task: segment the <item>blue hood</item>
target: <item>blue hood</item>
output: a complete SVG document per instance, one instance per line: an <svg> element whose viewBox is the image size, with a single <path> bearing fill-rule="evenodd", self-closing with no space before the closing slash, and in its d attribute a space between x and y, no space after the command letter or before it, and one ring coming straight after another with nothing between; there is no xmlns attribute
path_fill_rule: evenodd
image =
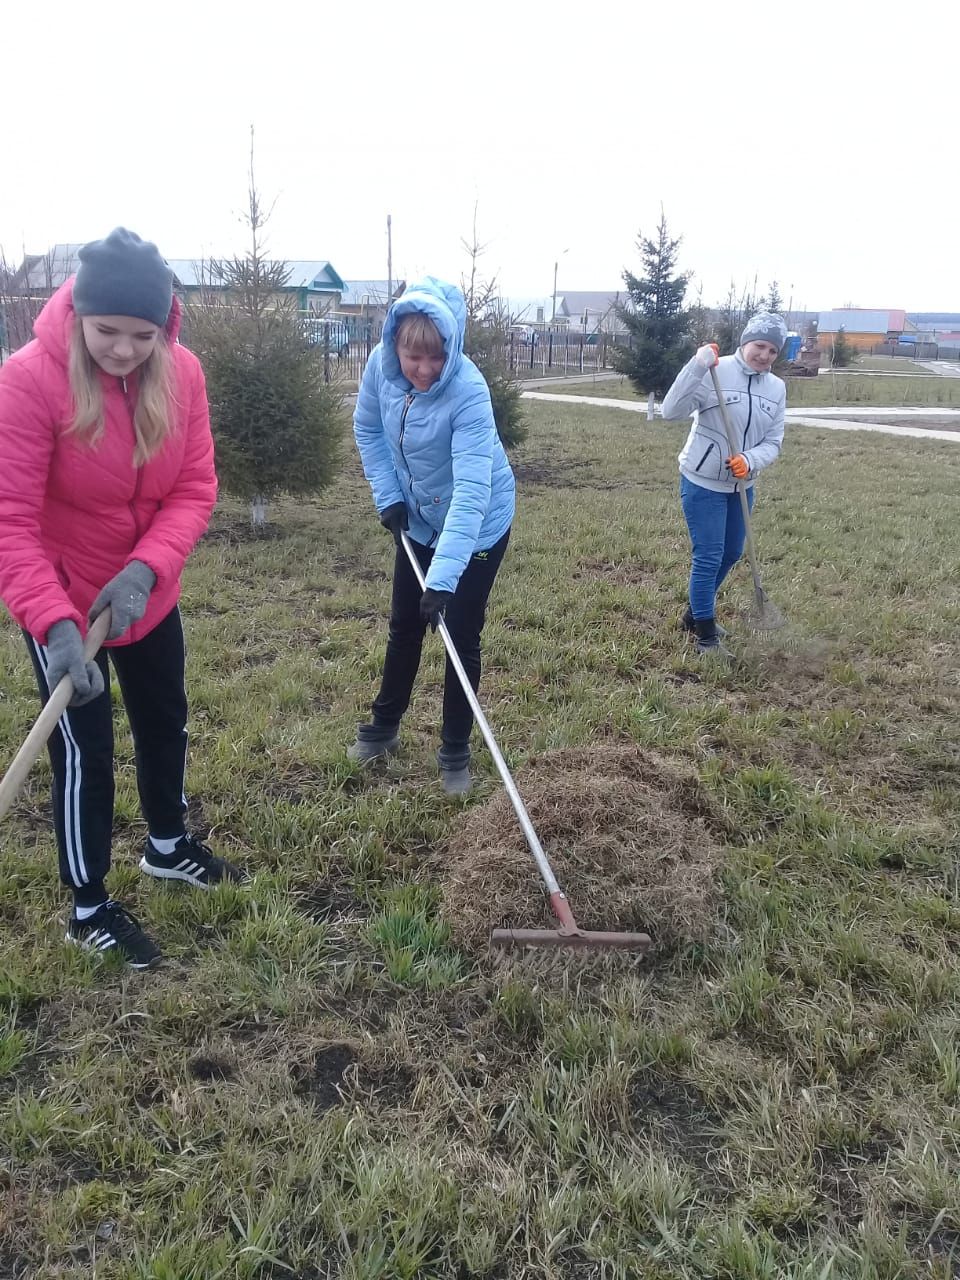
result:
<svg viewBox="0 0 960 1280"><path fill-rule="evenodd" d="M434 322L443 340L446 356L444 367L438 380L428 391L417 396L434 396L441 392L455 372L462 358L466 319L465 299L460 287L428 276L406 288L403 294L390 309L382 333L382 369L384 376L391 382L410 391L411 385L402 373L395 345L396 329L403 316L416 312L423 312Z"/></svg>

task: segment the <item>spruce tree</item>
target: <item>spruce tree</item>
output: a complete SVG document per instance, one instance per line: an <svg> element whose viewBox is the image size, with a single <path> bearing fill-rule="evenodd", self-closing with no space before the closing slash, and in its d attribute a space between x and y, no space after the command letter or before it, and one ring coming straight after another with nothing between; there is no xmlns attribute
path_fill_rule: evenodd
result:
<svg viewBox="0 0 960 1280"><path fill-rule="evenodd" d="M222 490L251 502L251 523L260 530L265 525L267 501L282 494L301 495L316 494L332 480L344 419L339 391L325 380L323 349L304 340L296 296L284 290L290 274L285 262L266 260L263 244L264 211L254 178L252 148L246 221L250 232L250 247L245 255L207 264L207 279L217 287L208 290L202 303L188 308L189 342L201 359L205 373Z"/></svg>
<svg viewBox="0 0 960 1280"><path fill-rule="evenodd" d="M832 367L837 368L847 367L853 362L855 355L855 349L846 336L844 326L839 326L833 344Z"/></svg>
<svg viewBox="0 0 960 1280"><path fill-rule="evenodd" d="M495 424L504 448L510 448L520 443L526 436L526 426L521 397L521 388L503 355L506 345L510 319L501 301L496 277L485 279L479 271L479 260L487 246L479 243L477 232L477 209L475 204L471 242L462 238L462 244L470 260L470 276L461 279L467 313L464 343L464 352L480 370L489 388Z"/></svg>
<svg viewBox="0 0 960 1280"><path fill-rule="evenodd" d="M744 287L738 295L732 280L727 295L719 309L719 315L716 325L716 335L714 339L718 344L721 355L730 355L738 349L740 342L740 337L748 319L758 311L762 305L748 286Z"/></svg>
<svg viewBox="0 0 960 1280"><path fill-rule="evenodd" d="M632 305L619 305L618 312L629 336L629 345L619 345L614 354L615 367L625 374L637 389L653 398L666 392L691 351L690 318L685 302L689 273L675 273L680 239L670 239L665 216L662 212L655 240L641 236L637 243L645 273L640 277L625 269L623 276Z"/></svg>

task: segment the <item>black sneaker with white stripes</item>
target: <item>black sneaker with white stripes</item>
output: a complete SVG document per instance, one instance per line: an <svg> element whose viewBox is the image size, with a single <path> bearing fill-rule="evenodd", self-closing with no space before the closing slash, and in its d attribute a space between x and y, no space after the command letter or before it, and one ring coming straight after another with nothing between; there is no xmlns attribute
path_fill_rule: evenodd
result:
<svg viewBox="0 0 960 1280"><path fill-rule="evenodd" d="M159 948L141 928L138 920L119 903L109 900L90 916L82 921L71 915L65 937L66 941L101 954L116 950L131 967L140 970L152 968L163 959Z"/></svg>
<svg viewBox="0 0 960 1280"><path fill-rule="evenodd" d="M178 842L172 854L166 855L159 853L148 838L139 868L145 873L160 879L181 880L203 889L226 882L243 883L248 880L246 873L224 859L218 857L193 834L185 834Z"/></svg>

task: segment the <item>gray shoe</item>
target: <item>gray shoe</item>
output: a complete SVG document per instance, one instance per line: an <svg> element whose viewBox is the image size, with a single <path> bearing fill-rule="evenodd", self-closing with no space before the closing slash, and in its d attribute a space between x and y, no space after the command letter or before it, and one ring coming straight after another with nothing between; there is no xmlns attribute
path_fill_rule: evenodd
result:
<svg viewBox="0 0 960 1280"><path fill-rule="evenodd" d="M734 653L718 639L712 643L696 640L695 647L698 657L719 662L732 662L736 659Z"/></svg>
<svg viewBox="0 0 960 1280"><path fill-rule="evenodd" d="M452 797L463 797L469 794L472 788L472 779L470 771L471 753L469 746L450 747L442 744L437 754L437 761L440 771L441 781L444 793Z"/></svg>
<svg viewBox="0 0 960 1280"><path fill-rule="evenodd" d="M385 759L390 755L396 753L399 748L399 736L395 733L391 736L384 738L369 738L365 736L361 732L354 743L346 750L347 758L353 762L361 764L368 764Z"/></svg>
<svg viewBox="0 0 960 1280"><path fill-rule="evenodd" d="M464 765L458 768L447 768L441 767L441 780L443 791L447 796L456 797L466 797L472 790L472 776L468 765Z"/></svg>
<svg viewBox="0 0 960 1280"><path fill-rule="evenodd" d="M691 635L695 634L695 626L691 608L688 604L678 624L680 628ZM722 639L728 635L728 630L718 623L715 623L716 634Z"/></svg>

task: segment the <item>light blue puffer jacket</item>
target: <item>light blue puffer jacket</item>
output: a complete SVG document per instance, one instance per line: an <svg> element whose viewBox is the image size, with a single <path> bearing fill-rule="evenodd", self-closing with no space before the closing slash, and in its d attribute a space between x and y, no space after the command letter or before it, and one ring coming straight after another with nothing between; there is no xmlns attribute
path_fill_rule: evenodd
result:
<svg viewBox="0 0 960 1280"><path fill-rule="evenodd" d="M473 553L495 545L511 525L515 508L515 479L496 430L488 387L477 367L462 353L467 310L461 289L429 276L408 287L389 312L380 344L372 351L363 375L354 416L354 434L378 513L401 500L407 505L410 537L419 543L437 548L425 578L429 588L453 592ZM413 311L425 312L433 321L443 338L447 358L439 379L427 392L415 392L402 372L394 343L398 321Z"/></svg>

